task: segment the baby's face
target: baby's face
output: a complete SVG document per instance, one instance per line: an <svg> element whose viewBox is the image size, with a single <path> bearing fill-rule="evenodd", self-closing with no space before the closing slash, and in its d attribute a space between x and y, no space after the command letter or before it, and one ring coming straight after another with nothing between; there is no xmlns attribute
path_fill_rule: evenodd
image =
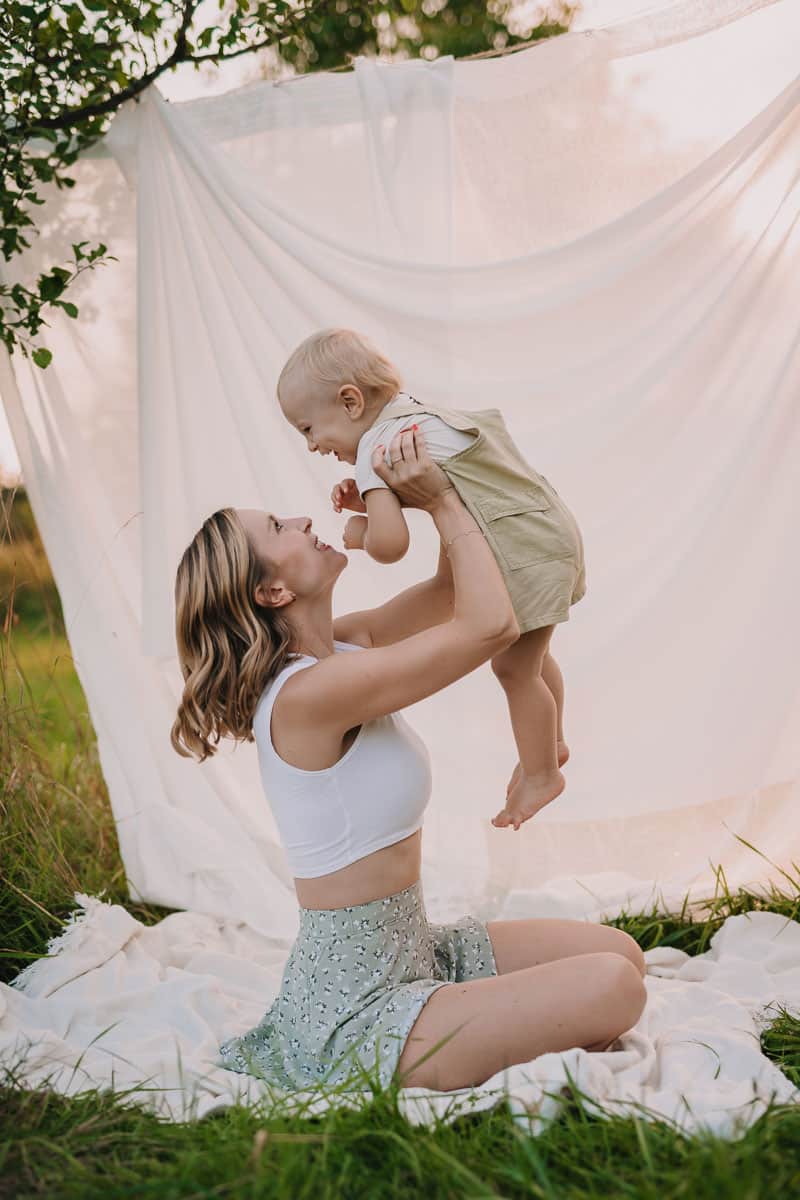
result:
<svg viewBox="0 0 800 1200"><path fill-rule="evenodd" d="M362 433L370 422L364 419L363 400L359 404L354 396L328 398L319 394L320 391L293 381L284 390L280 403L284 416L305 438L309 450L323 455L333 453L339 461L355 464L357 447ZM359 389L351 389L360 397Z"/></svg>

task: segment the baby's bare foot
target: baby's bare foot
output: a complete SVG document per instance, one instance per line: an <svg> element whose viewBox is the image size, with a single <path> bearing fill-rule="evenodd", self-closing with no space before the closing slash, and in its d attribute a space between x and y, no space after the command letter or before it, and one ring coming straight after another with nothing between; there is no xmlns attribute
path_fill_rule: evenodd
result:
<svg viewBox="0 0 800 1200"><path fill-rule="evenodd" d="M521 777L522 773L522 767L520 762L518 761L511 778L507 785L506 792L507 798L510 793Z"/></svg>
<svg viewBox="0 0 800 1200"><path fill-rule="evenodd" d="M570 756L570 751L567 743L563 740L557 741L557 763L559 768L564 765ZM506 789L507 796L522 776L522 767L519 760L516 765Z"/></svg>
<svg viewBox="0 0 800 1200"><path fill-rule="evenodd" d="M521 765L516 781L509 784L506 805L492 820L492 824L501 829L512 824L516 831L522 824L559 795L564 790L566 782L560 770L542 772L533 776L527 776L521 773Z"/></svg>

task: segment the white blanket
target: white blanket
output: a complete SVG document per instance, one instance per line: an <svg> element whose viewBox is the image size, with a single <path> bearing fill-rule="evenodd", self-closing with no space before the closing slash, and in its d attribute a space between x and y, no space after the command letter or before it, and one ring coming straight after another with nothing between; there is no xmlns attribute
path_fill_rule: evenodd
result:
<svg viewBox="0 0 800 1200"><path fill-rule="evenodd" d="M47 1086L66 1094L110 1088L172 1120L191 1120L232 1104L272 1098L289 1110L297 1101L315 1113L335 1104L361 1104L364 1096L290 1095L214 1065L219 1041L258 1022L277 991L289 947L287 939L270 939L242 923L184 911L146 928L121 907L77 893L82 908L50 948L53 957L36 961L10 986L0 985L0 1057L25 1087ZM723 1137L737 1137L773 1103L797 1102L800 1094L760 1049L759 1032L784 1008L800 1012L800 925L773 912L728 917L705 954L693 957L672 948L653 949L646 954L648 1002L639 1023L608 1052L591 1054L579 1048L548 1054L495 1075L480 1087L448 1093L404 1088L400 1106L409 1122L430 1124L497 1104L505 1095L517 1123L537 1134L565 1102L561 1089L573 1082L594 1108L669 1120L689 1133L708 1128Z"/></svg>

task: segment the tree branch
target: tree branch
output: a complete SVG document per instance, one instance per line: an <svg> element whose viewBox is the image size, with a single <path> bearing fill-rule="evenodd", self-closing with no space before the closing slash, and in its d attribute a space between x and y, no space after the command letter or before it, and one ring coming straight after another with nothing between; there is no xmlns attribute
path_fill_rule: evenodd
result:
<svg viewBox="0 0 800 1200"><path fill-rule="evenodd" d="M286 13L282 14L282 22L279 30L274 31L272 36L259 42L249 44L229 53L213 51L203 54L188 56L184 61L195 63L202 62L222 62L278 44L285 38L291 36L301 36L303 32L303 20L307 20L310 15L315 15L329 7L331 0L318 0L318 3L297 10L294 14ZM351 64L343 64L331 70L346 70Z"/></svg>
<svg viewBox="0 0 800 1200"><path fill-rule="evenodd" d="M242 47L229 53L219 52L209 52L205 54L187 56L184 61L193 63L206 62L221 62L236 58L244 54L250 53L279 44L281 38L288 35L282 34L278 37L274 37ZM343 70L348 68L351 64L344 64L336 68L331 68L328 70Z"/></svg>
<svg viewBox="0 0 800 1200"><path fill-rule="evenodd" d="M200 0L187 0L176 36L175 48L169 58L163 63L103 101L66 110L55 117L38 119L31 124L29 131L32 135L39 129L65 129L88 119L115 111L122 103L138 95L166 70L182 61L186 61L187 32Z"/></svg>

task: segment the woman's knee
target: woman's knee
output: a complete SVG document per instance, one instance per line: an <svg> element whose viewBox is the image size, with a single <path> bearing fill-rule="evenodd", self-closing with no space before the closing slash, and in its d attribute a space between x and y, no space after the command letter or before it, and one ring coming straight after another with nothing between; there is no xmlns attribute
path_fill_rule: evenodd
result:
<svg viewBox="0 0 800 1200"><path fill-rule="evenodd" d="M646 964L643 951L633 937L621 929L609 928L609 934L614 936L609 948L612 953L619 954L628 959L636 968L642 978L646 973Z"/></svg>
<svg viewBox="0 0 800 1200"><path fill-rule="evenodd" d="M426 1003L411 1030L397 1067L405 1086L421 1086L443 1091L479 1084L506 1066L529 1061L541 1054L577 1046L595 1049L609 1044L637 1023L646 1002L645 986L638 968L625 954L603 951L569 957L494 977L438 989Z"/></svg>
<svg viewBox="0 0 800 1200"><path fill-rule="evenodd" d="M616 1037L633 1027L639 1019L646 1005L647 993L642 974L637 964L626 955L610 951L597 954L592 973L597 1011L602 1029L599 1036Z"/></svg>

